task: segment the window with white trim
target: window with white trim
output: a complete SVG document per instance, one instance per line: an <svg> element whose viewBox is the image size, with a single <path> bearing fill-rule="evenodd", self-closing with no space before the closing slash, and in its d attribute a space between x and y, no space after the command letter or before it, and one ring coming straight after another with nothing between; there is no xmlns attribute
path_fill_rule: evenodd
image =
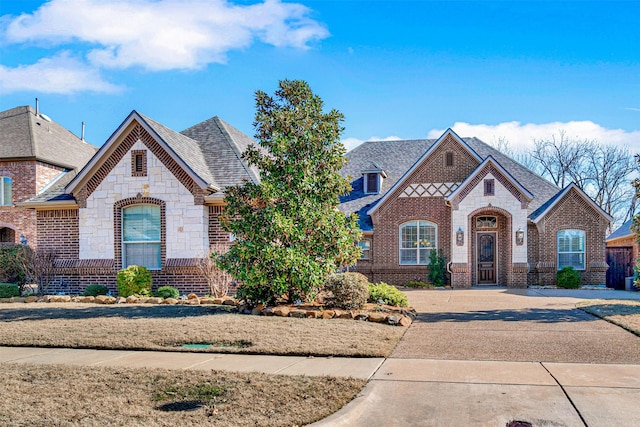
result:
<svg viewBox="0 0 640 427"><path fill-rule="evenodd" d="M567 266L570 266L577 270L585 270L585 232L581 230L570 230L562 230L558 232L558 268L559 270Z"/></svg>
<svg viewBox="0 0 640 427"><path fill-rule="evenodd" d="M371 241L366 239L358 242L358 246L359 246L361 250L361 254L360 259L366 260L370 259Z"/></svg>
<svg viewBox="0 0 640 427"><path fill-rule="evenodd" d="M419 221L412 221L401 225L399 229L399 241L400 239L399 259L401 265L428 265L430 252L437 249L437 229L436 224L426 221Z"/></svg>
<svg viewBox="0 0 640 427"><path fill-rule="evenodd" d="M161 270L161 207L156 205L141 204L123 208L122 213L122 246L123 268L132 265L144 266L151 270Z"/></svg>
<svg viewBox="0 0 640 427"><path fill-rule="evenodd" d="M0 206L12 206L12 179L8 177L0 177Z"/></svg>

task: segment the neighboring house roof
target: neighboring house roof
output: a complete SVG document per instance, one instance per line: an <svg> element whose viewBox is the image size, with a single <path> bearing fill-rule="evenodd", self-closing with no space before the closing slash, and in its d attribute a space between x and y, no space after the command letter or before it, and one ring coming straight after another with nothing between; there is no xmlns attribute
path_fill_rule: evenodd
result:
<svg viewBox="0 0 640 427"><path fill-rule="evenodd" d="M61 126L43 114L37 114L31 106L22 106L0 112L0 159L5 160L10 159L23 160L34 159L42 162L71 170L81 168L96 152L98 148L82 140L65 128Z"/></svg>
<svg viewBox="0 0 640 427"><path fill-rule="evenodd" d="M606 238L607 242L608 241L620 238L631 236L634 234L631 228L633 221L633 217L630 219L622 225Z"/></svg>
<svg viewBox="0 0 640 427"><path fill-rule="evenodd" d="M401 179L420 164L427 154L433 152L437 143L450 133L445 133L443 137L436 139L381 141L370 141L363 143L346 154L349 163L342 169L341 174L345 176L351 176L351 183L353 190L347 195L340 198L340 209L346 213L354 212L359 214L360 228L364 231L372 231L373 227L370 216L366 213L379 204L382 200ZM479 163L491 156L499 163L506 172L533 195L533 199L529 204L528 209L530 213L537 209L545 202L558 193L559 189L555 186L524 166L477 138L460 138L451 130L452 135L462 141L474 156L479 159ZM370 195L363 192L363 181L360 173L373 162L380 166L388 175L379 194Z"/></svg>
<svg viewBox="0 0 640 427"><path fill-rule="evenodd" d="M537 209L528 216L536 224L567 194L573 189L590 205L611 223L614 219L599 206L574 183L571 183L561 190Z"/></svg>

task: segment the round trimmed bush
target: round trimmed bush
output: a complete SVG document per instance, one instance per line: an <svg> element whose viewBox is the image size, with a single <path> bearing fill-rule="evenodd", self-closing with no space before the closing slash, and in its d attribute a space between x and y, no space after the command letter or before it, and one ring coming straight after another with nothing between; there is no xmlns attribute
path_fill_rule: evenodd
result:
<svg viewBox="0 0 640 427"><path fill-rule="evenodd" d="M557 274L557 287L568 289L576 289L580 287L581 280L580 275L573 267L567 266L560 270Z"/></svg>
<svg viewBox="0 0 640 427"><path fill-rule="evenodd" d="M156 296L164 299L171 298L178 299L180 295L179 290L176 288L172 286L162 286L158 288L156 292Z"/></svg>
<svg viewBox="0 0 640 427"><path fill-rule="evenodd" d="M95 284L91 284L87 286L82 294L82 296L92 296L107 295L109 291L108 287L103 285Z"/></svg>
<svg viewBox="0 0 640 427"><path fill-rule="evenodd" d="M367 301L369 297L369 286L368 278L361 273L351 272L337 274L331 275L324 284L324 291L330 294L327 300L329 306L333 306L345 309L357 309L362 307Z"/></svg>
<svg viewBox="0 0 640 427"><path fill-rule="evenodd" d="M117 275L117 283L118 295L122 297L127 297L132 295L151 296L152 292L152 278L151 274L147 268L143 266L130 265L126 268L119 271Z"/></svg>
<svg viewBox="0 0 640 427"><path fill-rule="evenodd" d="M369 302L405 307L408 305L408 300L406 295L395 287L382 282L375 284L369 284Z"/></svg>
<svg viewBox="0 0 640 427"><path fill-rule="evenodd" d="M16 297L20 296L19 286L15 284L5 283L0 283L0 298L7 298Z"/></svg>

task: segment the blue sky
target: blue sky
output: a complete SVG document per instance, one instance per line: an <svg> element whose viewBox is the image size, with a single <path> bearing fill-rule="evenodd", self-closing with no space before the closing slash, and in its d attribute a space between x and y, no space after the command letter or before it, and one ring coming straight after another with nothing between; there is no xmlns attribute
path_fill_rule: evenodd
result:
<svg viewBox="0 0 640 427"><path fill-rule="evenodd" d="M640 1L585 1L302 1L136 0L56 0L46 1L2 0L0 8L0 110L32 104L38 96L42 112L78 135L85 120L87 141L101 146L133 108L178 131L215 115L253 136L254 93L258 88L272 94L279 79L304 79L329 107L345 113L344 143L351 147L367 139L436 137L449 126L462 136L478 136L489 143L503 137L516 148L531 147L533 138L544 138L563 130L568 136L628 146L634 152L640 152Z"/></svg>

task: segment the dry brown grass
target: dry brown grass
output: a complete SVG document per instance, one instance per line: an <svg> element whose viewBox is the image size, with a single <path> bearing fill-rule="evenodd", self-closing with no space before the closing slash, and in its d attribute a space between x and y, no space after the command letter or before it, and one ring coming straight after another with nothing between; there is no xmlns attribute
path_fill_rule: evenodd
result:
<svg viewBox="0 0 640 427"><path fill-rule="evenodd" d="M0 345L15 346L34 346L105 349L168 350L181 351L180 345L190 343L207 343L218 345L199 351L264 354L293 355L388 357L407 328L359 321L336 319L325 320L254 316L222 313L219 308L211 306L198 306L124 305L102 306L91 304L36 303L32 304L0 304Z"/></svg>
<svg viewBox="0 0 640 427"><path fill-rule="evenodd" d="M216 371L180 371L95 367L75 367L43 365L3 364L0 385L0 425L15 426L104 426L108 425L129 426L193 426L197 425L234 426L297 426L317 421L336 411L353 398L364 385L365 381L345 378L286 376L253 373L228 373ZM163 411L158 409L164 405L177 411ZM211 390L219 392L217 397L212 397ZM189 402L193 403L194 410L189 410Z"/></svg>
<svg viewBox="0 0 640 427"><path fill-rule="evenodd" d="M587 312L624 328L640 336L640 301L634 300L590 300L578 303L577 307Z"/></svg>

